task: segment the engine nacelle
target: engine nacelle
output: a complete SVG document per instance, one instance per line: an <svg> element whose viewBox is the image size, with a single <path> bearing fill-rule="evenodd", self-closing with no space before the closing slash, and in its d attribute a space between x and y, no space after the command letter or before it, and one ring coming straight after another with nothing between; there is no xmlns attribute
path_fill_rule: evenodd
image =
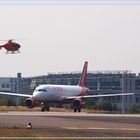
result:
<svg viewBox="0 0 140 140"><path fill-rule="evenodd" d="M82 105L85 105L85 101L81 99L75 99L72 104L73 104L73 108L78 109L84 106Z"/></svg>
<svg viewBox="0 0 140 140"><path fill-rule="evenodd" d="M36 103L35 99L31 98L27 98L25 101L25 105L29 108L33 108L34 107Z"/></svg>

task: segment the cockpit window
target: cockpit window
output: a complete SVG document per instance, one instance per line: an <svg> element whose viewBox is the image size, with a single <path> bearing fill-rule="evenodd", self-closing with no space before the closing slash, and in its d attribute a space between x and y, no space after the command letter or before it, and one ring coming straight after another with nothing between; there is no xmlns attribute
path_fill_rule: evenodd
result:
<svg viewBox="0 0 140 140"><path fill-rule="evenodd" d="M45 89L42 90L45 92L47 92L47 90Z"/></svg>
<svg viewBox="0 0 140 140"><path fill-rule="evenodd" d="M47 90L45 89L36 89L36 91L43 92L47 92Z"/></svg>

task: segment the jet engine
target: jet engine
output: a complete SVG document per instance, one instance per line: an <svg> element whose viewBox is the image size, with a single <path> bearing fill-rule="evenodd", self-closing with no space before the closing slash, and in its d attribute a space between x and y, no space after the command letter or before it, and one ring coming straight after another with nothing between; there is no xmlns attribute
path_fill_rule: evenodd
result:
<svg viewBox="0 0 140 140"><path fill-rule="evenodd" d="M34 107L36 103L35 99L31 98L27 98L25 101L25 105L29 108L33 108Z"/></svg>
<svg viewBox="0 0 140 140"><path fill-rule="evenodd" d="M74 109L74 112L78 112L76 111L81 112L81 106L82 108L85 103L86 102L82 99L75 99L72 104Z"/></svg>

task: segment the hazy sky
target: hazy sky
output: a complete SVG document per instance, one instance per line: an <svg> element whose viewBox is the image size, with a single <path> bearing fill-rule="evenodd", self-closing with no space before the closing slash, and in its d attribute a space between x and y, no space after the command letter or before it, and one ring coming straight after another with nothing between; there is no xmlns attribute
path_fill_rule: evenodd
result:
<svg viewBox="0 0 140 140"><path fill-rule="evenodd" d="M0 50L0 77L9 76L16 76L16 72L21 72L23 77L30 76L44 75L50 72L62 72L81 71L85 60L89 62L89 71L104 70L131 70L136 73L140 72L140 4L127 4L127 0L125 4L77 4L52 4L25 4L0 4L0 39L16 39L16 42L21 43L21 53L17 54L6 54L4 49ZM0 41L0 45L6 42Z"/></svg>

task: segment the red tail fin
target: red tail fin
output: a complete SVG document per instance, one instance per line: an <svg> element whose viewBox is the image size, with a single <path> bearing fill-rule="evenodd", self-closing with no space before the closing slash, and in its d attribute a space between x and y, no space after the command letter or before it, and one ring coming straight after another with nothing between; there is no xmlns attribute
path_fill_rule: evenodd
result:
<svg viewBox="0 0 140 140"><path fill-rule="evenodd" d="M79 86L84 87L86 87L87 73L88 62L86 61L84 65L82 73L80 78L79 85Z"/></svg>

